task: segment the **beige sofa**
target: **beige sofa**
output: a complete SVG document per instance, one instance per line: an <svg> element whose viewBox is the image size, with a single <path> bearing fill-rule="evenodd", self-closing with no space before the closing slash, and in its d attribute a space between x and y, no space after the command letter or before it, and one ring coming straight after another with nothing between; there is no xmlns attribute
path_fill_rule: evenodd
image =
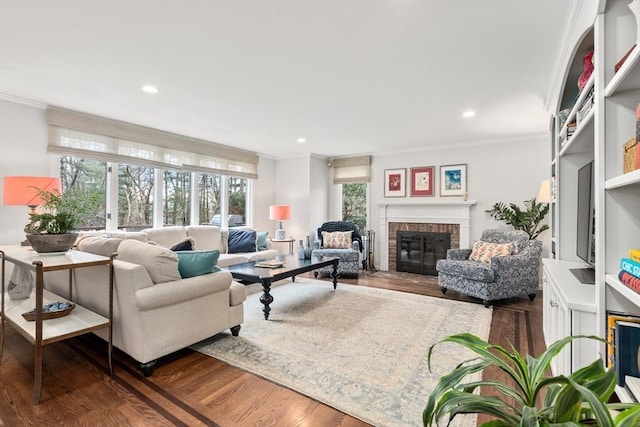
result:
<svg viewBox="0 0 640 427"><path fill-rule="evenodd" d="M200 250L220 250L220 256L218 265L222 267L249 261L266 260L273 259L280 253L276 250L272 249L273 243L267 238L265 243L267 249L254 252L229 253L228 240L228 229L221 229L220 227L208 225L200 225L198 226L172 226L161 228L152 228L143 230L141 233L146 235L150 241L153 241L166 247L170 247L176 243L188 237L195 239L195 249Z"/></svg>
<svg viewBox="0 0 640 427"><path fill-rule="evenodd" d="M196 226L171 226L160 228L149 228L139 232L107 231L93 231L80 233L79 240L88 236L112 237L124 239L133 239L145 242L151 241L168 248L188 237L194 238L196 250L220 250L219 266L223 268L231 265L249 261L268 260L273 259L280 254L273 248L273 244L270 239L266 239L266 249L253 252L229 253L228 243L228 229L222 229L216 226L204 225Z"/></svg>
<svg viewBox="0 0 640 427"><path fill-rule="evenodd" d="M168 227L161 229L151 229L136 233L125 233L115 238L116 233L97 232L97 236L81 236L77 249L107 256L117 251L118 256L114 263L114 303L113 345L139 362L144 376L151 375L158 359L228 329L237 337L244 319L243 303L246 298L245 287L233 281L230 273L224 270L188 278L181 278L176 254L162 245L172 245L188 236L194 238L198 250L224 249L223 233L218 227L208 226L190 227ZM106 316L108 312L108 300L107 271L104 265L73 270L73 300L87 308ZM45 281L45 287L64 297L68 297L68 272L48 272ZM221 254L219 265L245 261L257 257L275 256L278 251L268 250L262 253L234 254ZM106 339L108 331L102 330L95 333ZM152 240L156 245L148 244Z"/></svg>

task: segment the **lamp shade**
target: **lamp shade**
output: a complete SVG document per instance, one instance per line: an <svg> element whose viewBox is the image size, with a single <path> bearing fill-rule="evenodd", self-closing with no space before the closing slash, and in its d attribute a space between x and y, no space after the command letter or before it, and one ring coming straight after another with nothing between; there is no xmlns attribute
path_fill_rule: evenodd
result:
<svg viewBox="0 0 640 427"><path fill-rule="evenodd" d="M543 181L540 186L539 192L537 198L536 198L538 202L545 203L549 203L550 201L550 180L543 180Z"/></svg>
<svg viewBox="0 0 640 427"><path fill-rule="evenodd" d="M285 220L290 219L291 215L291 210L289 205L270 205L270 220Z"/></svg>
<svg viewBox="0 0 640 427"><path fill-rule="evenodd" d="M44 203L43 199L40 196L38 190L60 193L60 178L51 177L17 176L8 176L4 177L3 192L3 204L6 205L38 206Z"/></svg>

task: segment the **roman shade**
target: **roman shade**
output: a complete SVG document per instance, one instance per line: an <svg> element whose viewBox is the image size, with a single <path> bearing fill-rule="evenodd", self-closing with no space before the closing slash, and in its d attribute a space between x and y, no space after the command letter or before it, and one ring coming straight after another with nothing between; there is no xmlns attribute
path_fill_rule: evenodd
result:
<svg viewBox="0 0 640 427"><path fill-rule="evenodd" d="M334 177L333 180L334 184L357 183L366 183L370 181L371 171L371 156L357 156L359 157L354 157L335 159L332 161L334 173Z"/></svg>
<svg viewBox="0 0 640 427"><path fill-rule="evenodd" d="M98 160L170 169L217 174L257 179L258 157L256 153L220 144L120 121L50 106L47 110L48 129L49 135L48 152Z"/></svg>

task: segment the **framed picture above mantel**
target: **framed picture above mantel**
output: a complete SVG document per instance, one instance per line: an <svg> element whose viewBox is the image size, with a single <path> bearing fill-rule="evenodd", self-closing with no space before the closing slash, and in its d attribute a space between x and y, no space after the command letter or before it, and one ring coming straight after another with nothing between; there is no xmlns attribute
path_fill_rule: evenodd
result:
<svg viewBox="0 0 640 427"><path fill-rule="evenodd" d="M427 167L419 167L411 168L410 172L411 180L411 189L410 193L411 197L430 196L434 196L434 166L429 166Z"/></svg>
<svg viewBox="0 0 640 427"><path fill-rule="evenodd" d="M467 193L467 164L458 164L456 165L446 165L440 166L440 197L457 196L461 196L466 197Z"/></svg>
<svg viewBox="0 0 640 427"><path fill-rule="evenodd" d="M406 193L406 168L401 168L399 169L385 169L384 174L384 197L405 197Z"/></svg>

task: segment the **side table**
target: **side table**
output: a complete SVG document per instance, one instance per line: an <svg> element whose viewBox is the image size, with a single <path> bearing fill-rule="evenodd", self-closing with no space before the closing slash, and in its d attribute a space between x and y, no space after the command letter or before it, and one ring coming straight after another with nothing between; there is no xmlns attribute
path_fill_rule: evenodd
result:
<svg viewBox="0 0 640 427"><path fill-rule="evenodd" d="M289 243L289 254L292 255L293 253L293 248L295 240L296 239L290 238L288 239L271 239L272 242L277 243Z"/></svg>
<svg viewBox="0 0 640 427"><path fill-rule="evenodd" d="M0 361L2 357L5 329L5 321L34 345L35 360L34 375L34 404L40 404L42 381L43 355L42 346L103 328L109 328L108 337L108 360L110 373L113 374L112 358L113 312L113 261L116 256L106 257L74 250L58 254L39 254L27 246L0 246L0 255L2 260L0 308L1 323L0 328ZM43 321L42 306L56 300L62 301L66 299L44 289L44 272L69 269L69 300L73 301L72 284L73 286L73 269L103 265L109 270L108 278L109 294L109 310L108 319L77 304L73 311L64 317ZM6 261L21 266L35 272L36 281L34 290L28 299L10 300L5 290L6 272ZM22 315L35 307L37 320L29 322L25 320Z"/></svg>

